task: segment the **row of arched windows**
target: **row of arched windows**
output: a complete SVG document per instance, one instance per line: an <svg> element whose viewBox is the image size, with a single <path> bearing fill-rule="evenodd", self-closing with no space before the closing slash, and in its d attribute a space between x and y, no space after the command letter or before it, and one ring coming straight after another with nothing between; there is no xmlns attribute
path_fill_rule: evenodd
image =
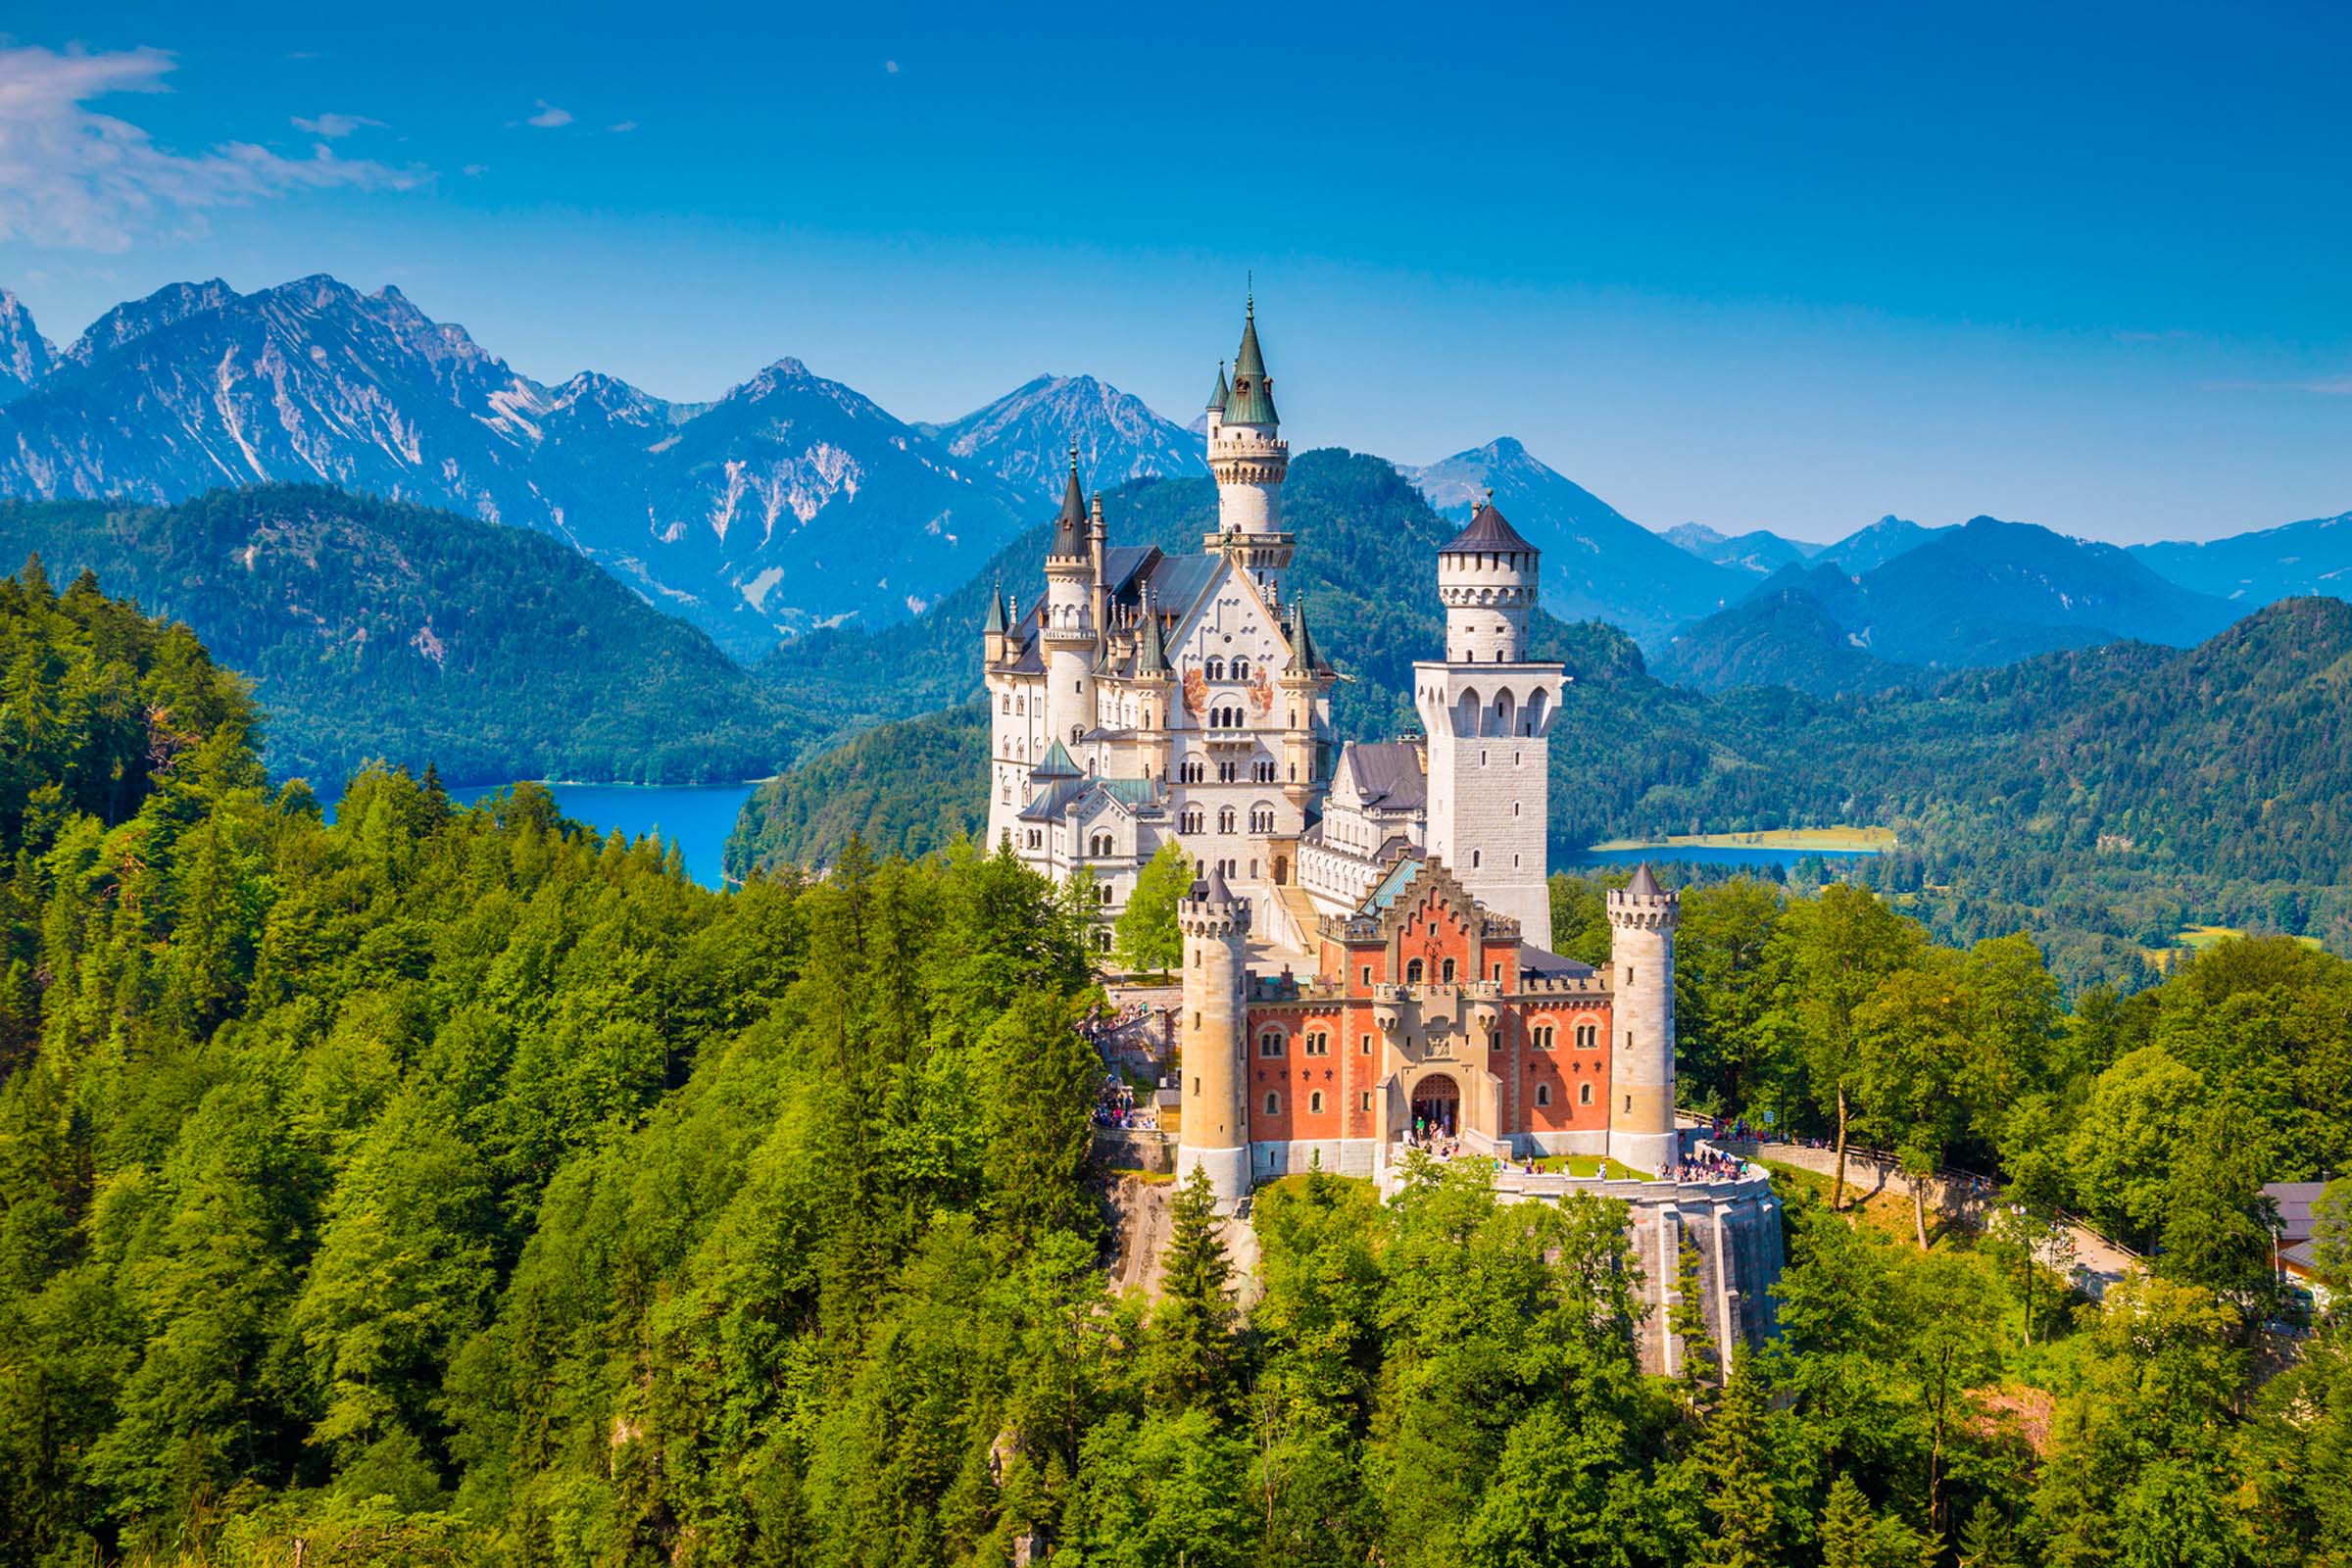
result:
<svg viewBox="0 0 2352 1568"><path fill-rule="evenodd" d="M1206 679L1214 681L1231 680L1238 682L1247 682L1250 676L1250 662L1246 658L1238 657L1231 661L1230 667L1222 658L1212 657L1204 661L1203 673Z"/></svg>

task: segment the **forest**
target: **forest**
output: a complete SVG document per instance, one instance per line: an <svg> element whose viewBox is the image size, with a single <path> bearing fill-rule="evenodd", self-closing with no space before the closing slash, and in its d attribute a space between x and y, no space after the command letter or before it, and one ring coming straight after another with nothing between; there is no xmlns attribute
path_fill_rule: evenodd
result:
<svg viewBox="0 0 2352 1568"><path fill-rule="evenodd" d="M1086 913L1003 856L872 857L853 841L821 882L783 871L723 895L694 886L664 852L566 823L535 786L459 810L433 776L368 770L328 823L305 786L269 781L253 700L193 637L78 579L62 594L31 570L0 596L0 1562L172 1564L1362 1565L2217 1564L2343 1561L2352 1551L2352 1330L2274 1289L2259 1181L2342 1169L2352 965L2279 937L2226 944L2137 993L2062 992L2032 942L2011 933L1953 948L1868 889L1725 882L1687 895L1678 989L1690 1102L1996 1176L2009 1219L1984 1231L1789 1177L1781 1339L1757 1353L1714 1346L1683 1382L1639 1373L1622 1213L1604 1200L1499 1206L1475 1166L1422 1167L1396 1202L1313 1173L1259 1196L1248 1280L1199 1186L1176 1189L1160 1294L1114 1294L1102 1266L1116 1211L1090 1146L1100 1065L1073 1026L1098 996L1081 952ZM2061 1209L2091 1215L2154 1261L2096 1304L2070 1294L2039 1249ZM1555 884L1562 947L1589 951L1600 882Z"/></svg>

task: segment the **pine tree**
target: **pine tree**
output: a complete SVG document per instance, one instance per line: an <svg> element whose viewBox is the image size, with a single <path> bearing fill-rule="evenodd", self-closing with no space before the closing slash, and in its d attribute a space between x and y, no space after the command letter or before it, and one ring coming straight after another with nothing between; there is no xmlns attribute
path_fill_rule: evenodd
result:
<svg viewBox="0 0 2352 1568"><path fill-rule="evenodd" d="M1171 1207L1171 1234L1166 1250L1162 1298L1152 1318L1155 1343L1152 1375L1154 1395L1172 1408L1222 1407L1230 1392L1234 1305L1227 1293L1232 1269L1218 1227L1213 1191L1203 1168L1197 1165L1176 1193Z"/></svg>
<svg viewBox="0 0 2352 1568"><path fill-rule="evenodd" d="M1716 1377L1719 1357L1709 1329L1705 1296L1700 1277L1700 1253L1687 1231L1680 1242L1675 1299L1668 1311L1668 1325L1680 1348L1680 1364L1676 1373L1685 1390L1685 1397L1696 1405Z"/></svg>
<svg viewBox="0 0 2352 1568"><path fill-rule="evenodd" d="M1707 1482L1706 1509L1715 1522L1715 1532L1702 1547L1697 1562L1704 1568L1765 1568L1774 1561L1777 1515L1771 1473L1769 1414L1762 1386L1745 1355L1736 1355L1721 1406L1710 1419L1698 1455L1699 1467Z"/></svg>

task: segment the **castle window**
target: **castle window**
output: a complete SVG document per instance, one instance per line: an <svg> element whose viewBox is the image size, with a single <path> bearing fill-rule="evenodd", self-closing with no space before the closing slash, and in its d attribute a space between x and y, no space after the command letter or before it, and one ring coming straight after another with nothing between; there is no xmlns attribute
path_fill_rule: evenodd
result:
<svg viewBox="0 0 2352 1568"><path fill-rule="evenodd" d="M1372 966L1363 964L1360 969L1360 983L1362 987L1368 988L1372 983Z"/></svg>
<svg viewBox="0 0 2352 1568"><path fill-rule="evenodd" d="M1224 676L1224 661L1219 658L1210 658L1205 662L1204 674L1207 680L1222 680Z"/></svg>
<svg viewBox="0 0 2352 1568"><path fill-rule="evenodd" d="M1028 848L1035 850L1040 848L1042 843L1042 832L1037 829L1029 829L1027 835Z"/></svg>
<svg viewBox="0 0 2352 1568"><path fill-rule="evenodd" d="M1111 952L1112 944L1112 933L1107 929L1099 929L1095 935L1095 945L1098 952L1106 955Z"/></svg>
<svg viewBox="0 0 2352 1568"><path fill-rule="evenodd" d="M1455 980L1455 960L1449 957L1443 959L1441 976L1442 982L1449 984Z"/></svg>
<svg viewBox="0 0 2352 1568"><path fill-rule="evenodd" d="M1632 1108L1632 1098L1629 1094L1624 1101L1624 1112L1630 1114Z"/></svg>
<svg viewBox="0 0 2352 1568"><path fill-rule="evenodd" d="M1309 1113L1319 1114L1323 1111L1324 1099L1322 1091L1316 1091L1310 1094Z"/></svg>
<svg viewBox="0 0 2352 1568"><path fill-rule="evenodd" d="M1269 1030L1261 1034L1259 1041L1259 1053L1262 1057L1278 1057L1284 1054L1285 1037L1279 1030Z"/></svg>
<svg viewBox="0 0 2352 1568"><path fill-rule="evenodd" d="M1306 1054L1317 1056L1329 1054L1329 1037L1326 1031L1316 1031L1306 1034L1304 1048Z"/></svg>
<svg viewBox="0 0 2352 1568"><path fill-rule="evenodd" d="M1227 807L1220 809L1218 819L1218 832L1229 834L1235 831L1236 813L1233 808Z"/></svg>
<svg viewBox="0 0 2352 1568"><path fill-rule="evenodd" d="M1512 803L1511 813L1514 818L1520 817L1522 813L1522 803L1516 800Z"/></svg>
<svg viewBox="0 0 2352 1568"><path fill-rule="evenodd" d="M1579 1096L1579 1105L1591 1106L1593 1102L1593 1086L1590 1081L1580 1085Z"/></svg>
<svg viewBox="0 0 2352 1568"><path fill-rule="evenodd" d="M1474 849L1471 855L1471 865L1474 870L1480 867L1482 856L1482 851Z"/></svg>
<svg viewBox="0 0 2352 1568"><path fill-rule="evenodd" d="M1550 1086L1546 1084L1539 1084L1535 1102L1540 1106L1548 1106L1550 1102Z"/></svg>
<svg viewBox="0 0 2352 1568"><path fill-rule="evenodd" d="M1250 815L1250 830L1254 833L1270 833L1274 831L1274 810L1269 805L1252 808Z"/></svg>
<svg viewBox="0 0 2352 1568"><path fill-rule="evenodd" d="M1112 903L1114 890L1111 884L1105 882L1098 885L1097 890L1098 903L1106 907Z"/></svg>
<svg viewBox="0 0 2352 1568"><path fill-rule="evenodd" d="M1421 985L1423 978L1423 961L1417 957L1409 960L1406 966L1405 983L1409 985Z"/></svg>
<svg viewBox="0 0 2352 1568"><path fill-rule="evenodd" d="M1554 1049L1555 1037L1555 1025L1544 1024L1535 1027L1531 1032L1531 1044L1536 1050L1549 1051Z"/></svg>
<svg viewBox="0 0 2352 1568"><path fill-rule="evenodd" d="M1364 1092L1360 1095L1359 1107L1363 1112L1369 1112L1372 1108L1372 1096L1370 1092Z"/></svg>
<svg viewBox="0 0 2352 1568"><path fill-rule="evenodd" d="M1248 681L1250 674L1250 667L1248 660L1237 658L1233 662L1231 672L1231 678L1236 681Z"/></svg>
<svg viewBox="0 0 2352 1568"><path fill-rule="evenodd" d="M1280 1098L1278 1093L1268 1092L1263 1099L1264 1114L1271 1117L1279 1114Z"/></svg>

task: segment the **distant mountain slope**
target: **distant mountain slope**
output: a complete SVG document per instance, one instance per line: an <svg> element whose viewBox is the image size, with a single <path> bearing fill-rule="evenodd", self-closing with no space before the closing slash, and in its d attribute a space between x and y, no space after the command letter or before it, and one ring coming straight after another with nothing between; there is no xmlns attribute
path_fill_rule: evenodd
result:
<svg viewBox="0 0 2352 1568"><path fill-rule="evenodd" d="M1543 550L1541 603L1554 613L1568 619L1599 618L1623 628L1645 646L1661 646L1675 627L1744 596L1754 584L1749 575L1696 558L1629 519L1595 496L1532 457L1518 440L1504 437L1423 467L1403 470L1436 509L1453 518L1466 519L1475 501L1491 486L1497 505L1524 536Z"/></svg>
<svg viewBox="0 0 2352 1568"><path fill-rule="evenodd" d="M1064 454L1075 443L1081 469L1095 487L1108 489L1141 478L1200 476L1207 473L1203 438L1157 415L1137 398L1089 376L1043 375L946 425L917 426L956 459L973 462L1037 502L1057 503L1066 471Z"/></svg>
<svg viewBox="0 0 2352 1568"><path fill-rule="evenodd" d="M59 359L54 346L39 332L30 314L13 292L0 287L0 405L13 401L49 373Z"/></svg>
<svg viewBox="0 0 2352 1568"><path fill-rule="evenodd" d="M2352 511L2331 517L2316 518L2203 543L2170 542L2131 547L2132 555L2171 581L2200 593L2221 597L2243 607L2300 595L2325 594L2339 598L2352 597Z"/></svg>
<svg viewBox="0 0 2352 1568"><path fill-rule="evenodd" d="M759 787L744 808L723 854L726 875L740 880L757 868L786 864L830 865L856 834L876 854L921 857L948 847L963 836L978 834L986 821L990 725L986 705L977 703L876 727Z"/></svg>
<svg viewBox="0 0 2352 1568"><path fill-rule="evenodd" d="M2070 539L2038 526L1981 516L1913 548L1860 576L1871 621L1863 635L1872 652L1898 662L1950 665L2002 663L2034 653L2130 638L2177 646L2194 644L2231 622L2237 612L2221 600L2189 592L2160 577L2117 546Z"/></svg>
<svg viewBox="0 0 2352 1568"><path fill-rule="evenodd" d="M1789 573L1781 583L1678 631L1652 666L1659 679L1711 694L1742 686L1786 686L1818 696L1886 689L1917 679L1924 671L1886 662L1858 645L1801 574Z"/></svg>
<svg viewBox="0 0 2352 1568"><path fill-rule="evenodd" d="M605 376L583 375L553 389L521 376L456 326L432 321L392 287L367 296L330 277L317 276L241 296L220 281L175 285L113 310L0 412L0 496L172 502L222 485L313 480L548 531L585 551L653 600L749 656L763 652L780 637L850 616L886 624L962 581L1020 525L1031 499L977 464L958 461L851 389L784 359L711 405L672 405Z"/></svg>
<svg viewBox="0 0 2352 1568"><path fill-rule="evenodd" d="M695 629L655 611L571 549L539 534L318 487L267 487L212 494L169 509L0 501L0 559L20 561L37 551L58 583L88 567L106 591L186 623L220 660L254 680L271 768L333 788L366 759L381 758L418 769L432 761L451 785L541 776L625 782L698 782L762 775L791 760L806 726L787 698L760 687Z"/></svg>
<svg viewBox="0 0 2352 1568"><path fill-rule="evenodd" d="M1784 567L1803 564L1821 551L1820 546L1785 538L1768 530L1756 530L1730 537L1705 524L1690 522L1665 531L1662 537L1682 550L1711 564L1765 576Z"/></svg>
<svg viewBox="0 0 2352 1568"><path fill-rule="evenodd" d="M1812 564L1836 566L1849 576L1860 576L1949 530L1925 527L1915 522L1888 514L1817 552Z"/></svg>

